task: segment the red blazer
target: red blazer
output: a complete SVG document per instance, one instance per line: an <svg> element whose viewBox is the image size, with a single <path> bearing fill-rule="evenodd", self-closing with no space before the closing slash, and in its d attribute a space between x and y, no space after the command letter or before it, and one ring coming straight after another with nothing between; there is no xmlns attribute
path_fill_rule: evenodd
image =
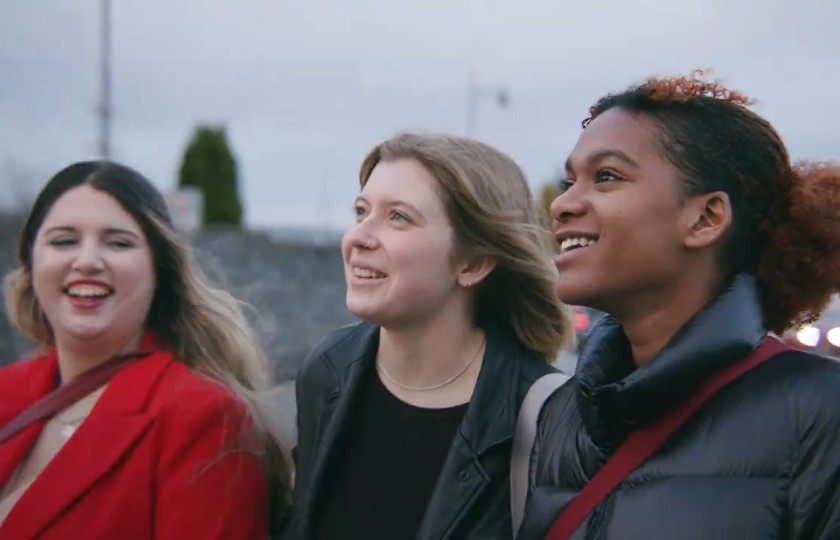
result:
<svg viewBox="0 0 840 540"><path fill-rule="evenodd" d="M266 539L268 528L267 480L262 467L243 441L246 416L240 401L225 388L194 373L167 352L157 352L126 367L114 377L87 418L25 492L0 527L2 540L62 540L81 538L108 540L162 539L195 540L232 539ZM54 353L39 359L18 362L0 370L0 425L4 425L19 412L55 387L58 369ZM0 485L4 485L43 429L43 422L31 426L0 445Z"/></svg>

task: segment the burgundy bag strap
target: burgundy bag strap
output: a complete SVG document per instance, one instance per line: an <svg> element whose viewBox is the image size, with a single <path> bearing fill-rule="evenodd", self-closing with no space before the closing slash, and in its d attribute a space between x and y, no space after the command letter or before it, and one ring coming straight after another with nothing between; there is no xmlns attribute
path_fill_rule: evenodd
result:
<svg viewBox="0 0 840 540"><path fill-rule="evenodd" d="M92 392L112 379L118 372L131 363L138 359L149 355L153 351L142 351L118 356L84 373L69 383L57 388L25 409L0 429L0 445L7 440L34 423L51 417Z"/></svg>
<svg viewBox="0 0 840 540"><path fill-rule="evenodd" d="M587 517L626 477L649 457L687 420L700 408L705 401L720 389L741 375L768 359L790 348L776 338L765 337L761 343L744 359L718 372L703 382L696 392L661 419L633 431L573 500L565 508L554 522L545 538L549 540L567 540Z"/></svg>

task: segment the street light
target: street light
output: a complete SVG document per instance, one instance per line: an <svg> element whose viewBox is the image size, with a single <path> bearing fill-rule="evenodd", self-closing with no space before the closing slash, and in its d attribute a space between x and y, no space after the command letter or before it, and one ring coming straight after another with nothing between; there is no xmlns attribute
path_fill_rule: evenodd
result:
<svg viewBox="0 0 840 540"><path fill-rule="evenodd" d="M508 106L510 102L510 96L507 90L500 86L482 86L478 84L472 71L470 71L468 80L467 97L467 108L466 131L467 136L474 136L476 132L476 123L478 103L479 99L483 97L492 97L499 108L504 108Z"/></svg>

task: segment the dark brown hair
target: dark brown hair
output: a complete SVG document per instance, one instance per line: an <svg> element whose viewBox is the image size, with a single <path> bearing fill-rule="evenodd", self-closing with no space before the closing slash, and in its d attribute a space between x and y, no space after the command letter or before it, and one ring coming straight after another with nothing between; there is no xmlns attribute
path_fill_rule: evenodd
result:
<svg viewBox="0 0 840 540"><path fill-rule="evenodd" d="M614 107L650 119L660 130L662 152L681 173L685 191L688 196L720 191L727 193L732 205L733 223L721 253L722 270L729 276L744 272L758 277L765 324L770 330L779 333L817 318L840 285L840 221L835 217L840 205L840 167L835 163L791 162L786 148L779 135L768 122L749 109L752 101L743 94L706 80L702 71L695 71L689 76L650 79L621 93L606 95L590 108L590 117L583 121L583 128L598 115Z"/></svg>

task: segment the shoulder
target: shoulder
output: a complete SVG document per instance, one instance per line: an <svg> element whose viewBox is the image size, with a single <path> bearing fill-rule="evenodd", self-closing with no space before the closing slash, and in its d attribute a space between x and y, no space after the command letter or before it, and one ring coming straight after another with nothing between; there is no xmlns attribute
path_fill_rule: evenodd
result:
<svg viewBox="0 0 840 540"><path fill-rule="evenodd" d="M838 360L803 351L788 351L775 356L748 373L738 391L731 392L739 407L748 408L756 422L762 422L766 429L783 432L787 442L785 448L791 452L792 463L789 468L791 474L815 490L813 494L840 472L840 453L836 452L840 444L840 364Z"/></svg>
<svg viewBox="0 0 840 540"><path fill-rule="evenodd" d="M185 489L185 480L192 484L201 476L219 487L223 481L216 474L223 474L230 482L242 475L250 481L261 482L256 469L251 468L257 461L260 451L260 440L249 409L236 393L221 382L172 358L150 389L146 411L154 420L154 449L158 463L157 473L166 489Z"/></svg>
<svg viewBox="0 0 840 540"><path fill-rule="evenodd" d="M297 377L298 385L309 386L339 379L349 366L363 357L370 349L378 338L378 327L365 322L361 322L339 328L328 335L309 353L300 368Z"/></svg>
<svg viewBox="0 0 840 540"><path fill-rule="evenodd" d="M41 356L39 357L23 359L7 365L0 368L0 387L7 387L12 389L20 382L42 373L51 369L49 356Z"/></svg>
<svg viewBox="0 0 840 540"><path fill-rule="evenodd" d="M546 375L559 372L552 364L525 349L519 357L519 367L520 381L528 387L541 378Z"/></svg>
<svg viewBox="0 0 840 540"><path fill-rule="evenodd" d="M541 436L551 437L553 433L561 432L568 432L572 429L577 429L577 425L581 419L578 407L577 394L578 382L576 376L571 376L566 382L554 390L545 401L538 418Z"/></svg>
<svg viewBox="0 0 840 540"><path fill-rule="evenodd" d="M511 329L497 325L485 330L487 348L482 373L486 372L485 376L479 378L479 386L492 386L492 393L496 395L505 388L510 388L512 392L511 399L519 407L533 384L544 376L558 371L550 363L520 342Z"/></svg>
<svg viewBox="0 0 840 540"><path fill-rule="evenodd" d="M751 387L758 385L778 393L776 397L787 396L803 396L818 402L822 400L838 400L834 403L840 403L840 361L822 355L800 350L791 349L773 356L741 378Z"/></svg>
<svg viewBox="0 0 840 540"><path fill-rule="evenodd" d="M233 423L242 424L247 417L247 409L241 399L226 385L210 376L190 368L181 361L172 361L166 368L151 393L149 409L167 420L170 425L182 427L186 424L200 425L204 427L214 424L220 425Z"/></svg>
<svg viewBox="0 0 840 540"><path fill-rule="evenodd" d="M754 377L756 387L760 386L773 395L770 399L781 399L785 401L800 425L804 425L806 430L812 429L822 424L829 424L840 427L840 361L820 355L804 351L790 350L770 359L756 369Z"/></svg>
<svg viewBox="0 0 840 540"><path fill-rule="evenodd" d="M0 409L5 409L9 405L16 407L34 400L47 393L54 387L57 374L57 368L52 354L34 358L24 359L0 368Z"/></svg>
<svg viewBox="0 0 840 540"><path fill-rule="evenodd" d="M503 356L503 361L515 363L518 369L520 381L524 386L529 386L545 375L558 372L553 364L540 356L519 341L512 329L498 328L493 332L488 334L488 345L491 349L491 353Z"/></svg>

